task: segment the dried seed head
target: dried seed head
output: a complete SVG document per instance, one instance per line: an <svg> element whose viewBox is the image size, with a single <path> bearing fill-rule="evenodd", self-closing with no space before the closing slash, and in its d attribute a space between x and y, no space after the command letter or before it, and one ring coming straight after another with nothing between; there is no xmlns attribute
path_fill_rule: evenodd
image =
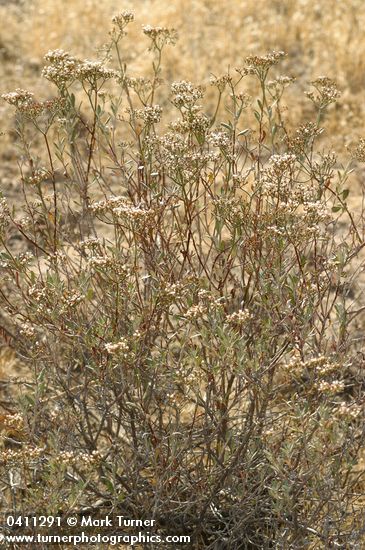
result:
<svg viewBox="0 0 365 550"><path fill-rule="evenodd" d="M354 149L350 150L352 155L354 159L358 160L360 162L365 162L365 139L361 137L358 143Z"/></svg>
<svg viewBox="0 0 365 550"><path fill-rule="evenodd" d="M336 83L332 79L325 77L320 77L310 82L317 92L308 91L304 93L315 105L318 109L323 109L332 103L336 102L341 95L341 93L338 89Z"/></svg>
<svg viewBox="0 0 365 550"><path fill-rule="evenodd" d="M123 32L125 28L129 23L133 21L135 16L133 12L128 10L126 10L116 15L112 18L113 25L114 23L119 29L119 30Z"/></svg>
<svg viewBox="0 0 365 550"><path fill-rule="evenodd" d="M279 62L286 54L282 51L272 51L272 52L262 56L251 55L246 58L244 67L235 69L242 75L255 74L261 79L266 77L268 70L273 66L279 63Z"/></svg>
<svg viewBox="0 0 365 550"><path fill-rule="evenodd" d="M172 28L160 27L154 27L150 25L145 25L147 26L143 26L143 33L151 39L152 43L151 49L161 50L164 45L169 44L175 45L178 36L176 30Z"/></svg>

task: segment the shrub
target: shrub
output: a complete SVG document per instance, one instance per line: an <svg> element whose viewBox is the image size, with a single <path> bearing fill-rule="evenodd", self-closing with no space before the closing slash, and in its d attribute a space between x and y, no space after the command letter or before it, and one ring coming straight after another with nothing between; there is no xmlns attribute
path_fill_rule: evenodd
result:
<svg viewBox="0 0 365 550"><path fill-rule="evenodd" d="M317 109L317 118L290 132L283 116L282 95L292 79L283 76L269 81L271 68L280 62L282 51L248 58L243 66L211 80L217 95L216 113L204 113L204 89L187 81L172 82L169 101L161 75L162 50L177 40L175 30L159 27L144 27L154 60L150 77L131 77L123 60L122 40L134 15L128 12L115 17L110 39L99 61L82 61L61 50L48 52L43 76L56 85L57 97L45 102L36 101L30 92L19 89L2 97L16 107L16 127L21 153L19 161L23 205L11 206L1 198L1 301L4 308L3 329L31 376L17 397L16 413L5 415L5 444L0 456L4 503L8 507L51 514L101 508L138 518L155 519L161 532L190 534L195 548L355 548L361 539L361 473L359 466L363 437L362 391L354 370L357 349L350 329L362 311L353 307L357 271L351 267L363 246L362 232L347 205L347 182L352 166L342 167L333 153L317 151L316 144L327 109L339 96L335 83L327 78L316 79L308 95ZM28 250L15 255L8 241L17 232ZM247 78L257 79L258 101L244 94ZM223 104L226 112L223 122L217 121Z"/></svg>

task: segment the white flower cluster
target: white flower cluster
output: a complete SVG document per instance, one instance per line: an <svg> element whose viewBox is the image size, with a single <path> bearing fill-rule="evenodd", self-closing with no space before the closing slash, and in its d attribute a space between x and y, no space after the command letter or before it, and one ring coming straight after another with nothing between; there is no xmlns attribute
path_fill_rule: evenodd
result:
<svg viewBox="0 0 365 550"><path fill-rule="evenodd" d="M98 250L99 248L102 244L101 239L94 237L90 237L78 243L82 251L87 252Z"/></svg>
<svg viewBox="0 0 365 550"><path fill-rule="evenodd" d="M95 272L103 271L117 276L120 281L126 279L130 275L130 271L123 260L112 256L95 253L95 251L91 251L87 261L89 269Z"/></svg>
<svg viewBox="0 0 365 550"><path fill-rule="evenodd" d="M126 203L126 198L123 196L114 196L101 201L95 202L90 206L91 211L96 214L105 213L109 211L113 211L113 209Z"/></svg>
<svg viewBox="0 0 365 550"><path fill-rule="evenodd" d="M112 355L116 354L120 355L121 354L124 358L128 358L130 350L130 347L127 339L125 338L121 338L118 342L105 344L105 348L108 353Z"/></svg>
<svg viewBox="0 0 365 550"><path fill-rule="evenodd" d="M318 392L323 394L330 395L335 395L344 391L345 386L344 381L340 380L329 381L325 381L321 380L316 386Z"/></svg>
<svg viewBox="0 0 365 550"><path fill-rule="evenodd" d="M252 315L249 311L245 310L240 310L231 314L226 316L226 322L230 325L234 327L242 327L246 324L252 319Z"/></svg>
<svg viewBox="0 0 365 550"><path fill-rule="evenodd" d="M266 74L270 67L277 64L284 56L285 58L285 53L281 51L274 51L262 56L251 55L246 58L246 66L242 68L238 68L236 69L241 75L254 74L258 75L261 79Z"/></svg>
<svg viewBox="0 0 365 550"><path fill-rule="evenodd" d="M142 206L135 206L128 204L124 204L113 209L113 213L130 223L134 224L135 223L144 225L148 223L152 223L153 224L156 213L154 209L150 208L146 208Z"/></svg>
<svg viewBox="0 0 365 550"><path fill-rule="evenodd" d="M34 336L35 334L35 330L33 326L28 323L23 323L21 326L19 331L21 335L26 336L24 337L30 338Z"/></svg>
<svg viewBox="0 0 365 550"><path fill-rule="evenodd" d="M53 82L59 87L63 87L75 80L94 82L100 79L104 80L118 76L117 72L106 67L102 62L87 60L82 61L72 56L68 52L58 49L47 52L45 59L50 64L43 68L42 75L47 79Z"/></svg>
<svg viewBox="0 0 365 550"><path fill-rule="evenodd" d="M42 72L42 76L54 83L59 87L62 87L74 80L76 77L76 70L79 64L79 60L72 56L67 52L61 49L54 50L50 50L45 56L45 60L51 64L43 68Z"/></svg>
<svg viewBox="0 0 365 550"><path fill-rule="evenodd" d="M8 103L18 108L28 104L33 101L34 94L28 91L23 89L17 88L14 92L10 92L2 95L1 97Z"/></svg>
<svg viewBox="0 0 365 550"><path fill-rule="evenodd" d="M162 108L158 105L148 106L142 109L137 109L133 111L135 117L144 121L146 125L150 125L161 121L162 112Z"/></svg>
<svg viewBox="0 0 365 550"><path fill-rule="evenodd" d="M127 201L126 197L116 196L91 204L90 209L96 214L105 214L109 212L113 213L114 215L131 223L144 224L149 223L153 223L156 212L153 208L147 208L144 204L134 205Z"/></svg>
<svg viewBox="0 0 365 550"><path fill-rule="evenodd" d="M214 147L224 149L229 147L231 143L231 141L230 137L227 133L227 132L216 130L218 131L211 132L207 137L207 141Z"/></svg>
<svg viewBox="0 0 365 550"><path fill-rule="evenodd" d="M56 307L59 314L64 314L84 301L85 295L75 289L65 289L61 291L49 285L42 285L38 283L28 288L28 295L35 303L37 305L36 310L37 313L46 314L52 314Z"/></svg>
<svg viewBox="0 0 365 550"><path fill-rule="evenodd" d="M211 153L203 151L199 148L195 149L189 143L182 135L171 132L169 132L160 137L152 137L148 140L146 140L146 144L151 152L157 150L160 157L161 161L169 172L174 173L178 172L183 175L186 179L193 177L197 170L201 169L210 162L216 162L219 158L219 152Z"/></svg>
<svg viewBox="0 0 365 550"><path fill-rule="evenodd" d="M303 203L303 219L308 225L308 227L316 227L318 223L329 221L331 217L330 211L323 202L319 201L307 201Z"/></svg>
<svg viewBox="0 0 365 550"><path fill-rule="evenodd" d="M310 359L309 360L303 361L297 358L291 360L286 366L287 369L292 370L301 370L306 369L310 371L316 372L321 377L331 374L339 369L340 365L336 362L325 356L321 355Z"/></svg>
<svg viewBox="0 0 365 550"><path fill-rule="evenodd" d="M202 98L204 94L202 86L196 86L190 82L182 80L184 81L173 82L171 86L172 96L172 102L176 107L181 108L185 108L189 109L196 105L197 101Z"/></svg>
<svg viewBox="0 0 365 550"><path fill-rule="evenodd" d="M207 312L207 308L205 305L201 304L197 304L192 306L186 311L185 316L188 320L197 320L203 318L203 317Z"/></svg>
<svg viewBox="0 0 365 550"><path fill-rule="evenodd" d="M359 417L362 411L363 411L363 407L361 405L353 404L355 403L350 403L342 402L337 409L336 413L336 417L337 416L346 420L353 420Z"/></svg>
<svg viewBox="0 0 365 550"><path fill-rule="evenodd" d="M106 80L118 76L116 71L113 70L106 67L102 62L98 61L85 60L79 64L75 71L75 77L81 81L85 80L91 82L101 79L102 80Z"/></svg>
<svg viewBox="0 0 365 550"><path fill-rule="evenodd" d="M15 414L8 414L4 416L2 420L5 427L10 430L15 430L19 431L23 429L24 427L24 420L21 414L17 413L13 413Z"/></svg>
<svg viewBox="0 0 365 550"><path fill-rule="evenodd" d="M61 451L55 456L54 461L60 464L72 466L81 466L85 467L93 465L101 460L101 455L99 451L95 450L90 453L78 453L74 451Z"/></svg>
<svg viewBox="0 0 365 550"><path fill-rule="evenodd" d="M211 119L204 114L197 112L193 112L198 108L192 108L189 112L190 117L183 113L183 119L178 119L173 121L169 124L169 128L175 133L185 134L191 132L205 136L211 125Z"/></svg>
<svg viewBox="0 0 365 550"><path fill-rule="evenodd" d="M29 464L37 460L40 456L44 454L44 449L37 447L25 446L19 450L11 449L7 449L0 452L0 463L5 464L20 464Z"/></svg>
<svg viewBox="0 0 365 550"><path fill-rule="evenodd" d="M317 93L309 91L305 92L307 96L318 108L323 109L332 103L336 102L341 95L341 93L338 89L336 83L331 79L327 77L320 77L315 80L311 82L312 86L316 89Z"/></svg>

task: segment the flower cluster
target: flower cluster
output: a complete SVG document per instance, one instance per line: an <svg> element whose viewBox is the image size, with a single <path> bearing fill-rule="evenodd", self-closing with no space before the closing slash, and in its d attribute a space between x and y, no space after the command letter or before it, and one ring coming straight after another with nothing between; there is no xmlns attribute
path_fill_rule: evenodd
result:
<svg viewBox="0 0 365 550"><path fill-rule="evenodd" d="M303 202L303 212L302 216L305 223L307 224L308 228L317 228L318 224L320 224L329 221L331 218L331 214L329 210L325 204L321 201L317 200L318 201L307 201Z"/></svg>
<svg viewBox="0 0 365 550"><path fill-rule="evenodd" d="M177 300L183 298L187 294L188 289L183 283L179 282L177 283L167 284L162 288L161 295L161 299L169 303Z"/></svg>
<svg viewBox="0 0 365 550"><path fill-rule="evenodd" d="M252 315L249 311L245 310L240 310L226 316L226 322L230 325L235 328L240 328L244 326L252 319Z"/></svg>
<svg viewBox="0 0 365 550"><path fill-rule="evenodd" d="M10 220L10 210L6 200L2 197L0 195L0 232L4 232L7 227L8 227Z"/></svg>
<svg viewBox="0 0 365 550"><path fill-rule="evenodd" d="M6 102L20 110L23 109L33 101L34 94L28 91L23 89L18 88L13 92L11 92L4 94L1 96Z"/></svg>
<svg viewBox="0 0 365 550"><path fill-rule="evenodd" d="M76 77L76 71L79 65L79 60L72 56L66 51L59 49L49 51L45 56L45 60L50 64L42 69L42 76L54 83L57 87L62 88L71 83Z"/></svg>
<svg viewBox="0 0 365 550"><path fill-rule="evenodd" d="M113 213L117 216L119 222L126 222L131 225L141 226L145 227L147 225L153 225L154 223L156 213L153 208L147 208L143 205L136 206L126 203L113 209Z"/></svg>
<svg viewBox="0 0 365 550"><path fill-rule="evenodd" d="M346 402L342 402L338 407L335 414L341 419L348 420L354 420L359 417L363 409L364 408L360 405L347 403Z"/></svg>
<svg viewBox="0 0 365 550"><path fill-rule="evenodd" d="M169 124L169 128L175 133L179 133L183 135L187 133L192 132L201 136L205 136L211 125L211 119L204 114L197 112L193 112L196 110L196 106L188 112L190 116L189 117L185 111L183 114L183 119L178 119L174 121Z"/></svg>
<svg viewBox="0 0 365 550"><path fill-rule="evenodd" d="M121 32L123 32L125 27L131 22L134 21L134 14L132 11L126 10L112 17L112 23L118 27Z"/></svg>
<svg viewBox="0 0 365 550"><path fill-rule="evenodd" d="M69 313L70 309L74 308L84 301L85 297L79 290L65 289L61 291L50 285L38 283L28 288L28 295L32 302L36 307L37 313L47 314L51 315L56 309L59 314Z"/></svg>
<svg viewBox="0 0 365 550"><path fill-rule="evenodd" d="M150 25L145 25L147 26L143 26L143 33L151 39L152 43L151 49L155 49L160 50L167 44L175 45L177 38L177 32L174 28L159 27L154 27Z"/></svg>
<svg viewBox="0 0 365 550"><path fill-rule="evenodd" d="M291 198L292 198L296 191L294 183L294 171L296 159L295 155L289 154L285 154L283 155L273 155L270 159L270 161L266 168L263 169L261 176L260 182L264 193L276 199L286 202Z"/></svg>
<svg viewBox="0 0 365 550"><path fill-rule="evenodd" d="M340 380L329 381L321 380L316 386L317 391L322 394L329 395L335 395L343 392L344 391L345 385L344 381Z"/></svg>
<svg viewBox="0 0 365 550"><path fill-rule="evenodd" d="M87 253L88 257L88 266L92 272L93 271L97 273L101 272L105 272L109 274L117 276L120 280L124 280L130 275L130 271L123 260L109 255L99 254L92 250Z"/></svg>
<svg viewBox="0 0 365 550"><path fill-rule="evenodd" d="M331 79L327 77L321 77L311 82L312 86L315 88L316 92L309 91L305 92L306 96L312 101L317 108L322 110L332 103L336 102L341 95L341 93L338 89L336 83Z"/></svg>
<svg viewBox="0 0 365 550"><path fill-rule="evenodd" d="M224 131L216 130L218 131L211 132L207 137L207 141L214 147L225 149L229 147L231 143L231 140L229 135Z"/></svg>
<svg viewBox="0 0 365 550"><path fill-rule="evenodd" d="M41 457L45 453L43 448L28 446L24 446L23 448L18 450L12 449L7 449L0 452L0 464L30 464Z"/></svg>
<svg viewBox="0 0 365 550"><path fill-rule="evenodd" d="M42 115L46 114L49 115L51 121L54 115L60 112L64 104L63 98L55 98L44 102L34 101L32 93L18 88L16 91L5 94L1 97L10 104L16 107L17 110L24 116L33 121Z"/></svg>
<svg viewBox="0 0 365 550"><path fill-rule="evenodd" d="M296 156L292 154L284 154L282 155L272 155L270 158L270 165L275 176L278 177L282 176L287 170L291 171L296 161Z"/></svg>
<svg viewBox="0 0 365 550"><path fill-rule="evenodd" d="M24 420L21 414L17 413L13 414L8 414L3 417L2 421L6 429L9 430L21 431L24 427Z"/></svg>
<svg viewBox="0 0 365 550"><path fill-rule="evenodd" d="M93 253L98 250L99 250L102 244L101 239L93 237L89 237L89 238L79 242L80 250L81 248L82 252L86 254Z"/></svg>
<svg viewBox="0 0 365 550"><path fill-rule="evenodd" d="M142 119L147 126L157 123L161 121L162 112L162 108L158 105L148 106L142 109L137 109L133 111L133 115L138 119Z"/></svg>
<svg viewBox="0 0 365 550"><path fill-rule="evenodd" d="M55 456L54 461L56 464L60 464L68 466L74 466L85 467L92 466L101 460L101 455L99 451L95 450L90 453L78 453L74 451L61 451Z"/></svg>
<svg viewBox="0 0 365 550"><path fill-rule="evenodd" d="M75 307L84 301L85 297L86 296L79 291L77 290L66 291L62 296L62 299L63 307L59 308L61 312L70 308L74 308Z"/></svg>
<svg viewBox="0 0 365 550"><path fill-rule="evenodd" d="M147 224L153 224L156 216L156 210L153 208L148 208L145 204L141 203L137 205L134 205L127 201L124 197L116 196L92 204L90 208L96 215L111 213L115 216L115 220L122 224L126 222L130 225L144 226Z"/></svg>
<svg viewBox="0 0 365 550"><path fill-rule="evenodd" d="M189 320L198 320L202 318L207 312L207 308L205 305L201 304L197 304L192 306L185 312L185 317Z"/></svg>
<svg viewBox="0 0 365 550"><path fill-rule="evenodd" d="M113 70L106 67L102 62L98 61L85 60L79 64L75 71L75 77L81 81L86 81L93 85L97 80L106 80L117 76L117 72Z"/></svg>
<svg viewBox="0 0 365 550"><path fill-rule="evenodd" d="M237 68L237 71L242 75L255 74L261 79L265 77L269 69L273 66L279 63L279 62L286 54L282 51L272 51L272 52L262 56L251 55L247 57L245 61L246 63L244 68Z"/></svg>
<svg viewBox="0 0 365 550"><path fill-rule="evenodd" d="M217 87L221 94L224 90L227 84L232 82L232 78L229 74L225 74L219 77L211 76L210 81L210 85Z"/></svg>
<svg viewBox="0 0 365 550"><path fill-rule="evenodd" d="M298 375L304 379L308 378L314 382L314 388L317 392L330 395L340 393L344 390L345 385L343 381L338 379L332 380L331 379L334 375L338 375L340 371L340 364L333 359L322 355L303 361L297 358L292 359L286 366L287 370L292 373Z"/></svg>
<svg viewBox="0 0 365 550"><path fill-rule="evenodd" d="M267 167L262 170L259 184L263 193L271 203L275 219L271 220L268 216L266 229L281 228L290 229L292 235L296 240L320 234L324 229L324 224L331 220L331 214L325 203L318 198L318 186L315 182L310 180L299 184L295 173L296 167L296 158L294 154L273 155ZM328 164L324 168L328 168Z"/></svg>
<svg viewBox="0 0 365 550"><path fill-rule="evenodd" d="M46 168L38 168L40 169L35 169L30 176L24 176L23 181L25 184L32 185L38 185L49 178L51 174L50 173Z"/></svg>
<svg viewBox="0 0 365 550"><path fill-rule="evenodd" d="M275 79L271 80L267 82L267 85L270 91L275 97L282 92L284 88L288 87L289 85L295 81L295 77L281 76L280 76Z"/></svg>
<svg viewBox="0 0 365 550"><path fill-rule="evenodd" d="M314 139L320 135L324 130L314 123L310 122L300 126L296 131L293 136L288 136L287 141L288 148L292 153L300 155L304 153L309 146L313 143Z"/></svg>
<svg viewBox="0 0 365 550"><path fill-rule="evenodd" d="M205 315L209 314L214 316L219 315L223 312L224 306L225 298L220 296L215 296L211 291L204 289L200 288L197 293L198 303L191 306L185 313L185 318L191 321L194 320L202 320Z"/></svg>
<svg viewBox="0 0 365 550"><path fill-rule="evenodd" d="M19 333L23 336L28 337L26 338L31 338L35 335L35 331L34 326L33 326L28 323L23 323L20 328L19 331Z"/></svg>
<svg viewBox="0 0 365 550"><path fill-rule="evenodd" d="M210 312L218 312L223 311L225 298L223 297L217 297L211 292L205 289L200 289L198 292L198 299L200 304L204 304Z"/></svg>
<svg viewBox="0 0 365 550"><path fill-rule="evenodd" d="M146 141L146 145L151 152L156 151L160 157L160 161L170 173L175 173L180 172L185 178L190 179L200 169L207 165L207 163L216 161L219 157L219 152L215 153L204 151L192 147L188 141L181 135L174 132L169 132L160 137L152 137Z"/></svg>
<svg viewBox="0 0 365 550"><path fill-rule="evenodd" d="M130 351L130 347L128 342L126 338L121 338L118 342L114 343L109 343L105 344L105 348L108 353L108 354L115 355L113 354L121 355L125 358L129 358L128 357Z"/></svg>
<svg viewBox="0 0 365 550"><path fill-rule="evenodd" d="M356 147L351 151L353 158L359 161L360 162L365 162L365 139L361 137Z"/></svg>
<svg viewBox="0 0 365 550"><path fill-rule="evenodd" d="M124 76L120 83L124 83L128 88L130 88L136 92L138 96L143 97L141 98L146 98L150 92L152 88L152 83L150 79L143 77L136 77ZM155 85L160 83L159 79L156 80Z"/></svg>
<svg viewBox="0 0 365 550"><path fill-rule="evenodd" d="M239 92L241 93L236 93L235 96L232 92L230 95L231 98L236 100L240 105L240 109L244 109L248 107L252 102L252 96L244 92Z"/></svg>
<svg viewBox="0 0 365 550"><path fill-rule="evenodd" d="M47 79L54 83L59 88L63 88L70 84L75 80L86 81L93 85L98 80L106 80L117 76L117 72L106 67L103 62L87 60L82 61L72 56L67 52L58 49L50 51L46 54L45 58L50 64L43 68L42 75Z"/></svg>
<svg viewBox="0 0 365 550"><path fill-rule="evenodd" d="M172 103L179 109L183 108L190 109L195 106L198 100L202 98L204 94L204 89L200 86L196 86L190 82L186 81L178 81L171 84L172 98Z"/></svg>
<svg viewBox="0 0 365 550"><path fill-rule="evenodd" d="M119 196L112 196L107 199L95 202L90 206L91 211L96 214L102 214L113 211L114 208L124 205L127 199L123 196L117 195Z"/></svg>

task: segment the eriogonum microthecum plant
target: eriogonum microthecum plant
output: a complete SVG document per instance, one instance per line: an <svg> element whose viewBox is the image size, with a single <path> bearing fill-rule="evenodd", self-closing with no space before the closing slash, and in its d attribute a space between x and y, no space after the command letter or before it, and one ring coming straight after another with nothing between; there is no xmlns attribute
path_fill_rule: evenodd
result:
<svg viewBox="0 0 365 550"><path fill-rule="evenodd" d="M352 163L343 168L335 153L316 148L325 112L340 96L334 82L322 77L312 82L316 90L307 94L318 114L294 130L288 130L280 99L294 79L270 75L285 55L281 51L247 58L242 66L210 80L216 94L216 110L205 112L205 87L185 80L168 83L162 80L163 50L176 43L176 30L146 25L143 29L153 61L151 74L131 75L124 60L126 30L135 18L130 11L113 17L113 30L99 60L81 60L62 50L48 51L43 76L54 84L55 98L41 103L21 88L2 97L16 109L15 126L21 147L19 185L23 202L12 207L4 196L0 200L2 324L4 332L30 375L16 398L16 412L8 414L0 462L4 506L9 508L63 514L97 506L138 518L155 519L158 530L190 535L195 548L309 548L354 547L362 538L359 493L362 481L358 469L362 445L363 397L357 377L358 346L351 330L361 319L362 305L354 306L365 231L346 204ZM249 97L244 88L248 78L257 81L257 97ZM17 233L25 250L14 254L10 238ZM176 113L168 122L164 117L166 105ZM362 162L361 141L354 156Z"/></svg>

